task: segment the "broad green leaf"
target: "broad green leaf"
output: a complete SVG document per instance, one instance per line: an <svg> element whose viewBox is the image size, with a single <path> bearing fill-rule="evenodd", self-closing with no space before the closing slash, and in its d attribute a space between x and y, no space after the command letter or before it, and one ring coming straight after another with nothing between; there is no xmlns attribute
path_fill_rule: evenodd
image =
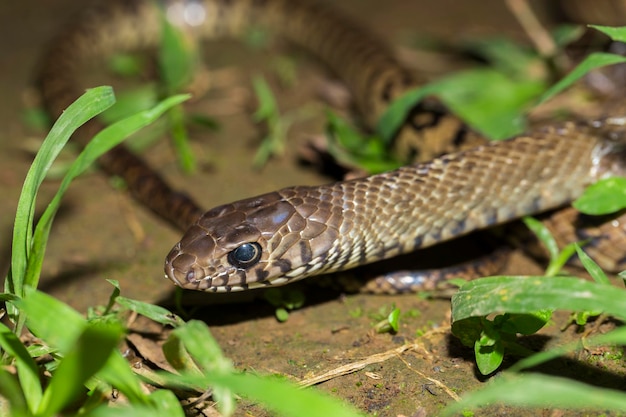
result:
<svg viewBox="0 0 626 417"><path fill-rule="evenodd" d="M478 368L482 375L486 375L490 374L496 370L502 363L504 356L504 344L500 341L493 341L493 343L482 343L483 339L479 339L475 343L474 347L476 362Z"/></svg>
<svg viewBox="0 0 626 417"><path fill-rule="evenodd" d="M612 286L598 284L574 277L508 276L497 276L474 280L467 283L452 297L452 307L453 321L461 320L472 316L484 316L497 312L520 313L531 313L543 310L594 311L600 305L606 313L622 319L626 319L626 290Z"/></svg>
<svg viewBox="0 0 626 417"><path fill-rule="evenodd" d="M410 91L392 103L381 118L377 126L377 130L386 141L390 140L399 128L412 108L425 97L433 95L439 97L449 109L460 117L473 128L493 139L504 139L519 133L525 129L525 120L521 116L523 111L530 106L530 101L540 94L544 86L542 82L534 80L519 80L508 77L502 73L491 69L478 69L461 72L445 78L418 89Z"/></svg>
<svg viewBox="0 0 626 417"><path fill-rule="evenodd" d="M593 184L586 189L582 196L572 203L575 208L583 213L591 215L601 215L614 213L622 209L626 208L626 178L622 177L613 177L601 180Z"/></svg>
<svg viewBox="0 0 626 417"><path fill-rule="evenodd" d="M535 333L544 326L550 319L552 315L552 310L543 310L535 312L522 314L508 314L507 323L508 325L512 326L514 333L519 333L525 335L530 335Z"/></svg>

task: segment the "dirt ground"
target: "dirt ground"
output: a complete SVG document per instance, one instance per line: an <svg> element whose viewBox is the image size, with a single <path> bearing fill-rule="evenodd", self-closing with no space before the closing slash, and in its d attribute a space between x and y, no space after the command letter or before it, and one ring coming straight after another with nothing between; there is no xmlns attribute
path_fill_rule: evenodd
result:
<svg viewBox="0 0 626 417"><path fill-rule="evenodd" d="M412 416L433 415L454 397L480 387L486 381L475 369L471 350L462 346L449 332L449 299L427 299L414 295L396 296L344 295L313 290L304 307L292 313L286 324L275 321L272 307L254 292L236 298L196 293L184 294L185 303L202 306L195 315L208 323L219 343L238 368L265 373L283 373L298 381L376 354L392 351L409 342L412 348L362 370L321 384L320 388L350 402L366 412L381 416ZM43 289L82 311L106 303L112 288L104 279L119 279L123 296L150 302L170 300L175 287L163 277L163 259L180 235L111 185L110 180L96 171L73 184L53 229L44 266ZM213 97L194 105L194 111L206 110L218 117L222 127L216 133L194 132L194 149L207 169L188 178L179 172L165 140L149 151L146 157L176 185L208 207L295 184L318 184L330 180L297 163L297 144L322 131L324 106L316 97L324 75L299 59L296 87L280 89L280 106L285 110L307 107L307 114L290 129L288 152L258 172L250 166L259 134L247 112L233 105L233 97L249 96L250 83L245 78L256 69L263 53L252 52L229 43L216 46L211 55L228 69L236 65L249 69L238 82L227 81ZM0 57L0 87L4 98L0 103L0 227L0 272L8 268L12 222L19 192L32 157L31 142L42 135L23 123L23 110L32 100L32 75L46 42L72 13L84 6L84 1L50 0L43 2L0 2L0 46L5 52ZM409 45L413 37L424 34L453 40L482 35L501 35L524 40L523 32L501 0L452 1L346 0L339 6L397 45ZM565 359L551 364L547 372L596 381L615 388L625 388L621 377L606 370L601 357L595 363ZM397 335L372 335L371 327L377 313L394 305L405 313ZM577 337L575 330L559 331L567 316L561 314L541 334L528 342L536 347L549 346ZM518 253L507 267L512 274L539 274L542 268ZM526 412L497 406L480 415L571 415L557 409ZM52 181L44 184L38 207L43 207L58 185ZM432 76L444 69L435 62L424 62L419 67ZM256 407L239 409L240 415L267 415Z"/></svg>

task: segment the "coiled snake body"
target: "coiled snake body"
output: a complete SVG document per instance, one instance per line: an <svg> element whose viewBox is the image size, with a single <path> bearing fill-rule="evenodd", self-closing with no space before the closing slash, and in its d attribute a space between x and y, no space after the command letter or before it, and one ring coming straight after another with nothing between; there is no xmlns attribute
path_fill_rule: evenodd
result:
<svg viewBox="0 0 626 417"><path fill-rule="evenodd" d="M210 291L232 291L281 284L315 274L334 271L387 258L525 215L563 206L579 195L589 183L608 175L623 175L624 120L616 117L596 121L570 122L550 127L507 141L484 145L367 178L316 187L293 187L215 208L200 216L201 211L192 200L171 190L147 165L120 146L98 161L110 173L122 176L136 196L153 210L182 228L190 226L180 242L171 251L165 263L166 276L182 287ZM252 23L272 28L292 42L312 52L346 83L365 121L372 126L391 101L414 85L413 77L399 64L385 44L346 18L325 7L303 0L206 0L194 2L176 2L167 10L183 10L178 16L194 18L187 21L201 38L238 35ZM146 0L108 3L86 15L57 39L44 59L39 79L43 100L54 117L81 93L75 81L85 62L119 51L155 46L159 39L160 15L157 6ZM78 138L83 140L101 126L90 121ZM440 135L443 150L454 137Z"/></svg>

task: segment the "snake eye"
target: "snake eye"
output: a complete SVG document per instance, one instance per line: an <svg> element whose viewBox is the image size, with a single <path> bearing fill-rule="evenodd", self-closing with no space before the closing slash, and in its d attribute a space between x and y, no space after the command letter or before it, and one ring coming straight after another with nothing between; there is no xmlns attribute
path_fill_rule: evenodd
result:
<svg viewBox="0 0 626 417"><path fill-rule="evenodd" d="M227 259L230 264L236 267L241 268L248 268L256 264L260 259L262 252L261 246L255 242L250 243L245 243L241 245L232 251L227 255Z"/></svg>

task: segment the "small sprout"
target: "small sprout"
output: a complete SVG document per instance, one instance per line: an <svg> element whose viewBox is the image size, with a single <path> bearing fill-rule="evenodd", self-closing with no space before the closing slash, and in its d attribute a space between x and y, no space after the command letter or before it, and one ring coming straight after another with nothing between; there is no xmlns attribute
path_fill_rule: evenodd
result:
<svg viewBox="0 0 626 417"><path fill-rule="evenodd" d="M349 310L348 314L353 318L358 318L362 316L363 315L363 311L362 307L358 306L357 307L351 310Z"/></svg>
<svg viewBox="0 0 626 417"><path fill-rule="evenodd" d="M382 320L375 325L374 328L375 332L380 334L385 333L390 333L394 334L398 332L399 326L400 308L395 308L387 315L386 319Z"/></svg>
<svg viewBox="0 0 626 417"><path fill-rule="evenodd" d="M306 298L303 291L285 288L270 288L264 292L264 298L272 305L276 308L275 315L279 322L286 322L289 316L289 311L297 309L303 306Z"/></svg>

